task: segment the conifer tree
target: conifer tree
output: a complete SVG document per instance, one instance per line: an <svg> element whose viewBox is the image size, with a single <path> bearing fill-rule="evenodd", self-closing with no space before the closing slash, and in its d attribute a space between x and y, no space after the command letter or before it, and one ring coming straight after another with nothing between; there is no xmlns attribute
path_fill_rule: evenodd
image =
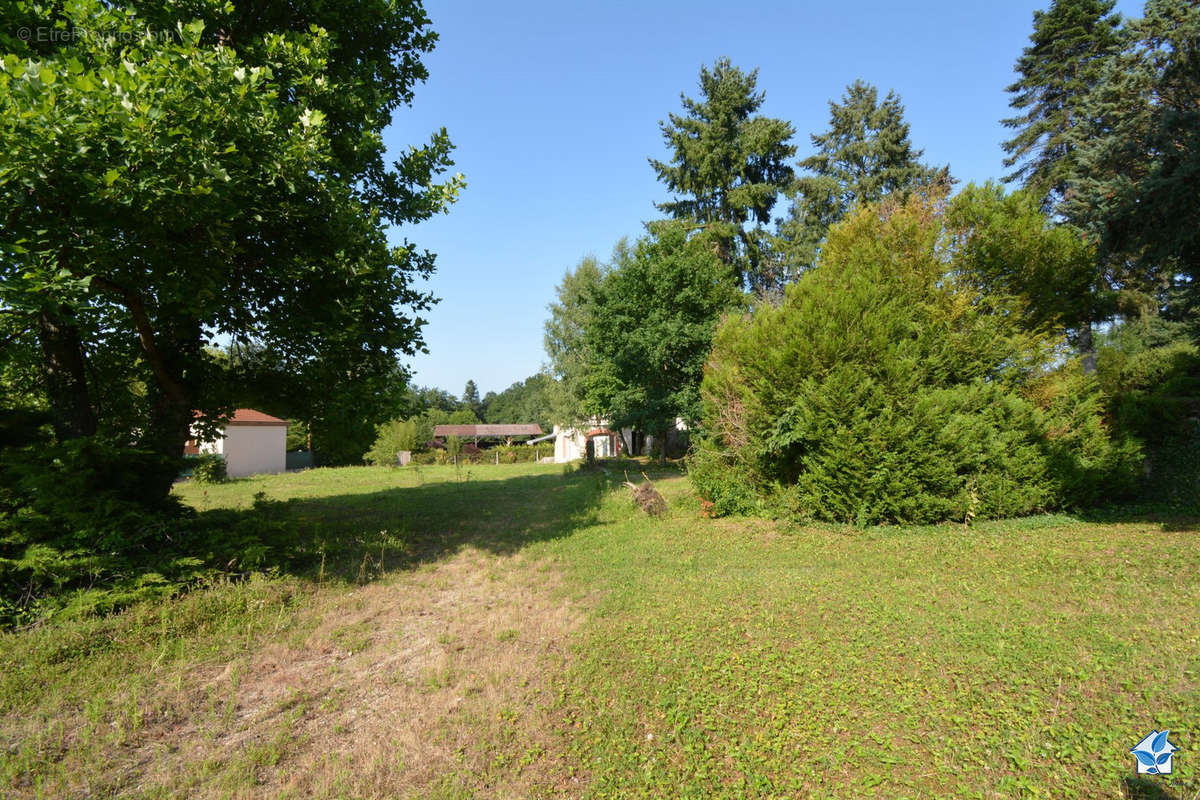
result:
<svg viewBox="0 0 1200 800"><path fill-rule="evenodd" d="M764 266L761 243L776 200L793 179L793 169L785 162L797 152L790 141L795 132L790 122L756 114L764 102L764 93L756 91L757 69L746 73L721 57L711 68L701 67L699 101L681 94L685 114L672 114L661 125L664 140L672 154L670 162L648 159L658 177L676 197L655 206L676 219L691 218L705 226L715 235L720 257L735 266L752 287L773 281Z"/></svg>
<svg viewBox="0 0 1200 800"><path fill-rule="evenodd" d="M830 101L830 127L826 132L810 136L816 153L799 163L809 173L796 179L789 191L794 200L789 219L780 224L780 231L791 270L801 270L814 264L818 250L830 226L841 220L854 204L876 202L895 191L903 192L941 180L950 181L948 168L932 168L919 162L923 152L914 148L909 137L910 126L904 119L904 108L898 95L890 91L880 103L877 88L859 79L848 87L841 101Z"/></svg>
<svg viewBox="0 0 1200 800"><path fill-rule="evenodd" d="M461 401L461 407L469 410L478 417L482 416L483 406L477 386L473 380L468 380L465 385Z"/></svg>
<svg viewBox="0 0 1200 800"><path fill-rule="evenodd" d="M1032 39L1015 66L1020 78L1006 89L1012 94L1010 105L1018 114L1001 122L1018 132L1003 145L1008 155L1003 165L1016 168L1005 180L1016 181L1043 197L1048 208L1062 198L1074 168L1073 128L1081 121L1080 106L1087 94L1097 84L1104 59L1119 50L1122 42L1121 16L1112 12L1116 0L1053 0L1048 11L1034 11Z"/></svg>
<svg viewBox="0 0 1200 800"><path fill-rule="evenodd" d="M1180 299L1175 288L1192 295L1190 306L1194 308L1197 281L1200 277L1200 195L1196 188L1200 179L1200 6L1188 0L1150 0L1144 18L1128 24L1129 46L1105 59L1097 86L1087 96L1083 105L1087 123L1074 130L1075 164L1063 213L1087 231L1100 246L1104 281L1112 290L1124 317L1163 310L1178 315L1181 309L1170 304Z"/></svg>
<svg viewBox="0 0 1200 800"><path fill-rule="evenodd" d="M713 338L701 382L702 432L689 462L689 479L716 514L745 513L768 503L795 516L864 524L1014 516L1048 509L1108 502L1135 485L1141 464L1137 445L1109 435L1097 382L1060 363L1058 334L1026 319L1029 310L1053 313L1051 298L1010 296L1008 286L1021 289L1021 276L1043 277L1052 262L1074 262L1076 247L1019 196L1011 203L985 187L971 191L970 224L946 219L945 200L933 191L856 209L828 232L817 266L787 288L782 303L726 316ZM1023 237L1011 253L998 252L1001 235Z"/></svg>

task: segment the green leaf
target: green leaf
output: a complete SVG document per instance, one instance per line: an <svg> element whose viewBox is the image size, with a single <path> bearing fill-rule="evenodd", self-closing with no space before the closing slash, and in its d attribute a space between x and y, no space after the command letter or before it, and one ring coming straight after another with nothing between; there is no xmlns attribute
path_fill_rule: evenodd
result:
<svg viewBox="0 0 1200 800"><path fill-rule="evenodd" d="M306 109L299 118L300 124L306 128L319 125L323 122L324 118L323 112L313 109Z"/></svg>

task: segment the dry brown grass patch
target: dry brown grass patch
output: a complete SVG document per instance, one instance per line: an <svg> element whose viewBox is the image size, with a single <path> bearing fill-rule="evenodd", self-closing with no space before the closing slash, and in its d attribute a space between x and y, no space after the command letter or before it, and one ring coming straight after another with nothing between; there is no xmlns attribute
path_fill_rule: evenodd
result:
<svg viewBox="0 0 1200 800"><path fill-rule="evenodd" d="M267 641L224 663L183 671L155 670L133 701L143 708L141 729L124 741L87 757L105 759L104 778L56 787L61 797L101 789L105 794L204 797L349 796L360 798L451 796L521 797L568 793L575 784L567 773L556 728L552 678L564 663L567 637L580 621L580 612L559 589L560 576L552 564L467 548L441 562L348 592L317 592L305 614L318 615L309 635L294 642ZM84 720L64 720L67 741Z"/></svg>

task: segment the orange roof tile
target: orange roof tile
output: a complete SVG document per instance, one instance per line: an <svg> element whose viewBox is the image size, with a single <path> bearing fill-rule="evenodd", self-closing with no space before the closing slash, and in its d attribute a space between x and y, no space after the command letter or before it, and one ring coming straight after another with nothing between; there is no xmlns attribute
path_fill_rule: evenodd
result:
<svg viewBox="0 0 1200 800"><path fill-rule="evenodd" d="M290 424L287 420L278 418L253 409L243 408L237 408L229 419L225 421L225 425L262 425L266 426L279 425L286 426ZM198 420L206 416L199 411L193 411L193 417Z"/></svg>
<svg viewBox="0 0 1200 800"><path fill-rule="evenodd" d="M234 412L233 416L225 423L228 425L281 425L286 426L289 424L286 420L275 417L253 409L245 408L237 408Z"/></svg>

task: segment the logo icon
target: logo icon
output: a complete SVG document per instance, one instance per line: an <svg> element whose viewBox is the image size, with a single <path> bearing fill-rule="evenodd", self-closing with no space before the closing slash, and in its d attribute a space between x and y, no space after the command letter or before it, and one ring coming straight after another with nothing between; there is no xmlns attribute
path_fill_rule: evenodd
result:
<svg viewBox="0 0 1200 800"><path fill-rule="evenodd" d="M1142 739L1130 752L1136 757L1137 774L1170 774L1172 770L1172 755L1178 748L1168 741L1169 730L1159 731L1155 730Z"/></svg>

